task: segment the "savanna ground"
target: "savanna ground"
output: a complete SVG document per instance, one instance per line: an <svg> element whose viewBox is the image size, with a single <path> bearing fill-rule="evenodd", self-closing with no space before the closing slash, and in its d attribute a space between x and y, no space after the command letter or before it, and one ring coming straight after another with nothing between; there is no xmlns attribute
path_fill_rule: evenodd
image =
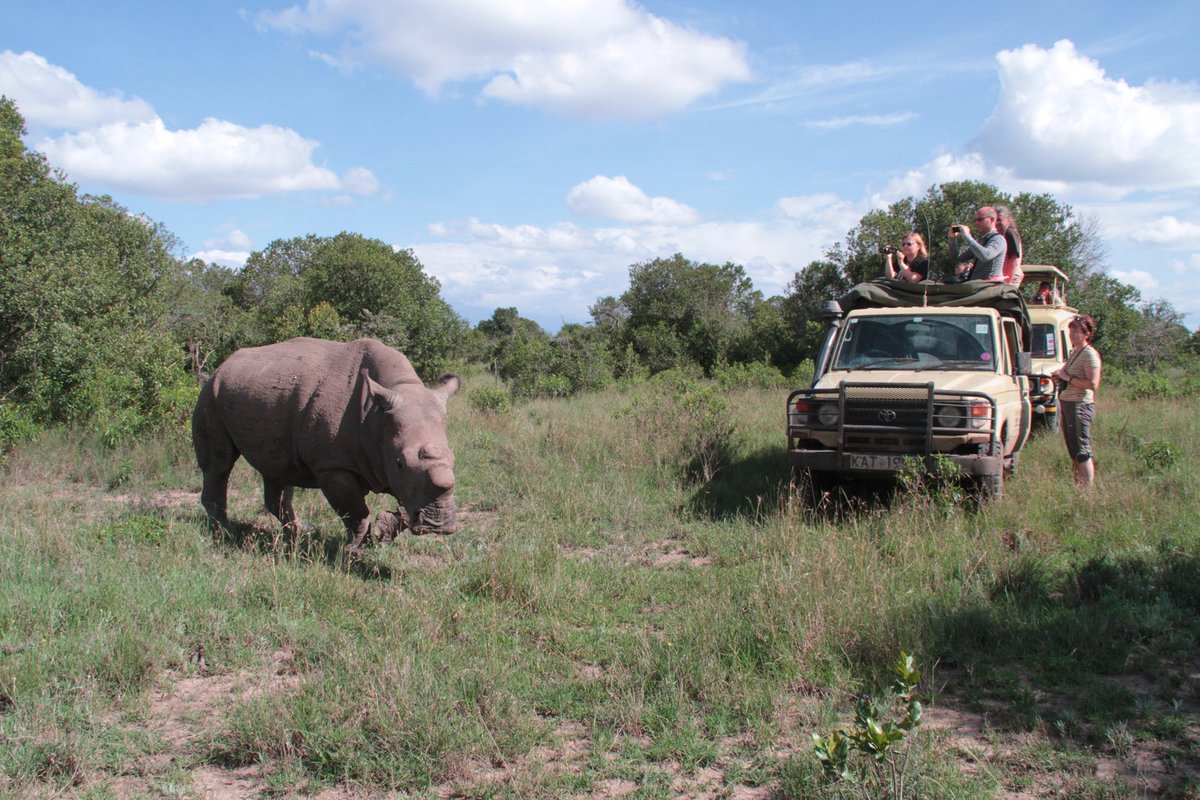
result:
<svg viewBox="0 0 1200 800"><path fill-rule="evenodd" d="M1200 420L1189 403L1131 399L1116 385L1102 393L1097 435L1101 472L1095 491L1078 494L1059 438L1033 439L1002 502L978 508L954 486L919 486L872 502L829 502L814 515L791 493L783 439L785 390L740 389L722 393L727 409L692 388L668 382L484 413L461 395L450 403L462 529L445 538L402 537L354 562L342 556L342 527L316 491L298 492L297 509L315 530L289 541L261 509L259 484L244 463L235 470L230 516L243 524L233 537L210 538L197 499L199 480L184 427L116 447L94 434L52 430L6 454L0 491L0 796L17 798L374 798L378 797L835 798L864 795L824 780L810 737L850 723L858 694L879 689L901 650L917 656L927 712L909 742L908 798L1200 798L1200 502ZM697 447L714 457L705 465L691 461Z"/></svg>

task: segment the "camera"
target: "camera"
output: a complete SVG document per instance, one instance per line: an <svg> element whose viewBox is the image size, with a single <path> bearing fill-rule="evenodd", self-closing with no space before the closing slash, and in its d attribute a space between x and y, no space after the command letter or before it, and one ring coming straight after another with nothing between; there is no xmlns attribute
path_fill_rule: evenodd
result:
<svg viewBox="0 0 1200 800"><path fill-rule="evenodd" d="M883 255L889 255L894 253L899 252L898 248L889 245L881 246L880 253Z"/></svg>

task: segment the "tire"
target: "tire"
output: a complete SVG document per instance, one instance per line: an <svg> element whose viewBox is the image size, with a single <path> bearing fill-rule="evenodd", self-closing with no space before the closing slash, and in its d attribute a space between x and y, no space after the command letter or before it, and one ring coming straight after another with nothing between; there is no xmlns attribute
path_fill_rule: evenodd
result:
<svg viewBox="0 0 1200 800"><path fill-rule="evenodd" d="M1003 475L985 475L976 477L976 485L979 501L982 504L1001 501L1003 499L1004 487L1004 480Z"/></svg>
<svg viewBox="0 0 1200 800"><path fill-rule="evenodd" d="M1056 435L1060 433L1060 421L1059 414L1057 412L1045 415L1045 425L1048 432Z"/></svg>
<svg viewBox="0 0 1200 800"><path fill-rule="evenodd" d="M835 485L831 474L823 471L808 469L795 471L794 480L805 506L814 510L828 504L829 500L829 494Z"/></svg>
<svg viewBox="0 0 1200 800"><path fill-rule="evenodd" d="M1010 477L1015 476L1018 470L1020 457L1020 452L1014 452L1006 461L1004 468L1004 472L1005 476Z"/></svg>

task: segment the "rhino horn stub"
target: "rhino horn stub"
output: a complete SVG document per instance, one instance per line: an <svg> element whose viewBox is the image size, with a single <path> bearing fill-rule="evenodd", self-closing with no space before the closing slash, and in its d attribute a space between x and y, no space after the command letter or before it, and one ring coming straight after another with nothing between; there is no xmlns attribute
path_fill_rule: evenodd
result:
<svg viewBox="0 0 1200 800"><path fill-rule="evenodd" d="M449 455L449 449L443 446L432 443L428 443L421 446L418 453L419 457L423 460L437 461L446 460Z"/></svg>

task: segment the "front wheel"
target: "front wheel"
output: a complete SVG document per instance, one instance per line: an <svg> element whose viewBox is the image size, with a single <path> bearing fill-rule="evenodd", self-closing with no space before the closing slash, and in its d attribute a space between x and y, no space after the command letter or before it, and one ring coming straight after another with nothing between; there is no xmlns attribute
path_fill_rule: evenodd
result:
<svg viewBox="0 0 1200 800"><path fill-rule="evenodd" d="M815 510L829 503L835 484L834 476L829 473L808 468L793 470L792 482L805 506L811 509Z"/></svg>
<svg viewBox="0 0 1200 800"><path fill-rule="evenodd" d="M976 479L976 485L980 503L1000 502L1003 498L1004 486L1003 474L999 475L990 475L978 476Z"/></svg>
<svg viewBox="0 0 1200 800"><path fill-rule="evenodd" d="M1048 431L1053 434L1058 434L1060 431L1060 420L1058 412L1045 414L1045 423Z"/></svg>

